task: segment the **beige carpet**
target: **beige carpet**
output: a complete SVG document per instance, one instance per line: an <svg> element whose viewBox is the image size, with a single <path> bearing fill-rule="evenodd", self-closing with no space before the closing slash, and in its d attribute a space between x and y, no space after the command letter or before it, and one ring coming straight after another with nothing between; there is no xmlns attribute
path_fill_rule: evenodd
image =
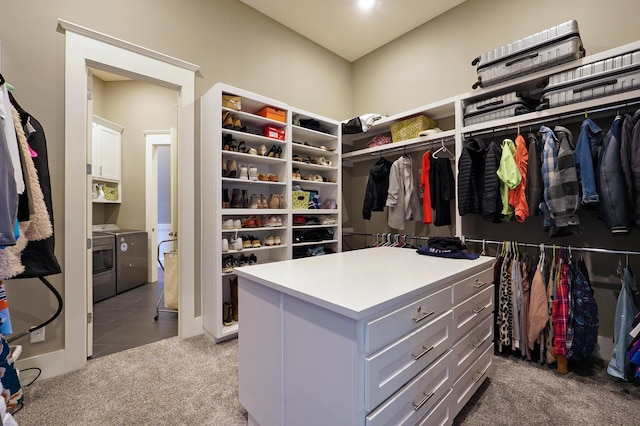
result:
<svg viewBox="0 0 640 426"><path fill-rule="evenodd" d="M182 340L176 337L89 361L85 369L38 382L25 388L25 406L14 416L20 426L43 425L215 425L231 426L247 424L247 414L238 401L237 339L215 345L202 336ZM478 392L455 420L454 425L623 425L637 424L640 413L640 387L609 377L603 369L586 378L572 373L561 377L553 369L513 357L495 356L494 361L495 368Z"/></svg>

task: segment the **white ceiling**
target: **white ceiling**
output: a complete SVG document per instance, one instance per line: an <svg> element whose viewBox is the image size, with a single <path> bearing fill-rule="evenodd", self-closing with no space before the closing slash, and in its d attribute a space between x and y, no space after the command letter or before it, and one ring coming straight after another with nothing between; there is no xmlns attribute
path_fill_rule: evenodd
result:
<svg viewBox="0 0 640 426"><path fill-rule="evenodd" d="M360 10L357 0L240 0L244 3L349 61L354 61L359 58L460 4L467 0L376 0L375 6L369 10Z"/></svg>

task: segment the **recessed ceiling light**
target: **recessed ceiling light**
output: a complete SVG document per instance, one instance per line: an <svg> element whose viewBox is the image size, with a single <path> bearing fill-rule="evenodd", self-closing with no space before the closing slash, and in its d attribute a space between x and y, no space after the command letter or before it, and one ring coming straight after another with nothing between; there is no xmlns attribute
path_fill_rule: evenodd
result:
<svg viewBox="0 0 640 426"><path fill-rule="evenodd" d="M358 2L360 7L364 9L368 9L372 8L375 2L375 0L359 0Z"/></svg>

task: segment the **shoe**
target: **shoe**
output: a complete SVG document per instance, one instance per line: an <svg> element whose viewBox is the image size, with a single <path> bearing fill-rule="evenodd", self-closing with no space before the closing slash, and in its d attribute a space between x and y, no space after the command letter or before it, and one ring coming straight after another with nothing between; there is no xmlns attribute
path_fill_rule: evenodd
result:
<svg viewBox="0 0 640 426"><path fill-rule="evenodd" d="M250 203L249 208L252 209L258 209L260 206L260 195L254 194L252 194L250 198Z"/></svg>
<svg viewBox="0 0 640 426"><path fill-rule="evenodd" d="M266 145L262 144L263 145L260 145L257 151L258 155L265 156L267 154L267 150Z"/></svg>
<svg viewBox="0 0 640 426"><path fill-rule="evenodd" d="M223 188L222 193L222 208L230 208L230 204L229 195L228 189Z"/></svg>
<svg viewBox="0 0 640 426"><path fill-rule="evenodd" d="M249 265L250 265L254 264L258 262L257 260L257 256L255 254L251 253L249 257Z"/></svg>
<svg viewBox="0 0 640 426"><path fill-rule="evenodd" d="M232 150L231 149L231 141L233 140L233 136L230 134L225 134L223 138L223 150L228 151Z"/></svg>
<svg viewBox="0 0 640 426"><path fill-rule="evenodd" d="M268 209L268 205L267 198L265 195L261 195L260 198L260 203L259 208L264 209Z"/></svg>
<svg viewBox="0 0 640 426"><path fill-rule="evenodd" d="M238 266L244 266L248 264L249 260L249 258L243 254L241 254L241 255L238 262Z"/></svg>
<svg viewBox="0 0 640 426"><path fill-rule="evenodd" d="M309 225L319 225L321 224L318 218L314 216L310 216L305 218L306 223L304 224Z"/></svg>
<svg viewBox="0 0 640 426"><path fill-rule="evenodd" d="M242 190L242 208L248 208L249 204L249 198L248 200L247 190Z"/></svg>
<svg viewBox="0 0 640 426"><path fill-rule="evenodd" d="M253 248L252 247L252 243L249 237L241 237L242 239L243 249Z"/></svg>
<svg viewBox="0 0 640 426"><path fill-rule="evenodd" d="M292 178L295 179L301 179L301 174L299 168L293 168L292 174Z"/></svg>
<svg viewBox="0 0 640 426"><path fill-rule="evenodd" d="M261 215L257 215L255 218L256 227L260 228L264 227L264 224L263 219Z"/></svg>
<svg viewBox="0 0 640 426"><path fill-rule="evenodd" d="M257 181L258 179L258 171L256 167L252 165L249 165L248 172L248 179L251 181Z"/></svg>
<svg viewBox="0 0 640 426"><path fill-rule="evenodd" d="M241 164L239 166L239 179L244 180L249 180L248 169L247 165Z"/></svg>
<svg viewBox="0 0 640 426"><path fill-rule="evenodd" d="M315 159L315 163L319 165L330 167L332 164L331 160L326 160L325 157L319 157Z"/></svg>
<svg viewBox="0 0 640 426"><path fill-rule="evenodd" d="M228 173L227 168L227 159L226 161L223 157L222 159L222 177L227 177Z"/></svg>
<svg viewBox="0 0 640 426"><path fill-rule="evenodd" d="M278 226L277 224L277 220L275 216L269 215L271 216L267 216L264 224L268 227L274 227Z"/></svg>
<svg viewBox="0 0 640 426"><path fill-rule="evenodd" d="M232 198L230 202L230 208L242 208L242 202L241 193L240 189L233 189L232 192Z"/></svg>
<svg viewBox="0 0 640 426"><path fill-rule="evenodd" d="M242 126L240 118L236 117L233 121L233 129L238 131L241 130Z"/></svg>
<svg viewBox="0 0 640 426"><path fill-rule="evenodd" d="M277 194L272 194L269 199L268 203L268 207L271 209L275 209L279 208L280 201L279 199L279 195Z"/></svg>
<svg viewBox="0 0 640 426"><path fill-rule="evenodd" d="M221 250L222 252L226 252L229 251L229 243L227 239L225 238L223 238L222 241L222 245Z"/></svg>
<svg viewBox="0 0 640 426"><path fill-rule="evenodd" d="M279 180L278 176L270 173L267 176L268 181L273 182L278 182Z"/></svg>
<svg viewBox="0 0 640 426"><path fill-rule="evenodd" d="M232 250L241 251L243 247L242 243L242 239L240 237L236 237L238 238L232 239L229 242L230 246L230 250Z"/></svg>
<svg viewBox="0 0 640 426"><path fill-rule="evenodd" d="M277 225L278 227L282 227L283 225L282 217L278 215L279 216L276 216Z"/></svg>
<svg viewBox="0 0 640 426"><path fill-rule="evenodd" d="M238 171L237 167L236 160L228 160L227 165L227 177L232 178L236 178L238 175Z"/></svg>
<svg viewBox="0 0 640 426"><path fill-rule="evenodd" d="M285 195L280 194L279 196L278 194L279 202L278 208L281 209L285 209L286 207L284 196Z"/></svg>
<svg viewBox="0 0 640 426"><path fill-rule="evenodd" d="M272 246L274 245L274 241L273 236L269 236L265 238L265 245L268 246Z"/></svg>
<svg viewBox="0 0 640 426"><path fill-rule="evenodd" d="M268 176L260 173L259 175L258 173L258 180L261 181L268 181Z"/></svg>
<svg viewBox="0 0 640 426"><path fill-rule="evenodd" d="M242 227L245 228L253 228L257 227L256 224L255 220L253 216L251 216L247 218L242 222Z"/></svg>
<svg viewBox="0 0 640 426"><path fill-rule="evenodd" d="M272 145L272 146L266 155L268 157L275 157L277 149L278 148L274 145Z"/></svg>
<svg viewBox="0 0 640 426"><path fill-rule="evenodd" d="M246 145L245 141L240 141L238 145L238 152L245 153L246 153Z"/></svg>
<svg viewBox="0 0 640 426"><path fill-rule="evenodd" d="M257 237L253 236L249 236L249 237L251 240L251 244L252 248L257 248L261 247L261 243L259 239Z"/></svg>
<svg viewBox="0 0 640 426"><path fill-rule="evenodd" d="M242 227L241 220L239 219L234 219L233 222L233 229L241 229Z"/></svg>
<svg viewBox="0 0 640 426"><path fill-rule="evenodd" d="M228 256L224 258L223 259L223 263L222 272L224 273L228 273L233 272L233 258L232 256Z"/></svg>
<svg viewBox="0 0 640 426"><path fill-rule="evenodd" d="M282 154L282 147L278 147L276 151L275 156L277 158L281 158Z"/></svg>
<svg viewBox="0 0 640 426"><path fill-rule="evenodd" d="M247 152L248 154L253 155L257 155L257 151L254 147L250 148Z"/></svg>
<svg viewBox="0 0 640 426"><path fill-rule="evenodd" d="M275 235L273 239L274 241L274 245L278 246L282 244L281 239L282 238L278 235L276 235L276 237Z"/></svg>
<svg viewBox="0 0 640 426"><path fill-rule="evenodd" d="M234 223L233 219L226 219L228 220L224 220L222 225L222 229L227 230L231 230L235 229L234 227Z"/></svg>
<svg viewBox="0 0 640 426"><path fill-rule="evenodd" d="M296 226L302 226L306 224L306 221L305 216L299 215L294 215L293 218L293 225Z"/></svg>
<svg viewBox="0 0 640 426"><path fill-rule="evenodd" d="M230 112L226 111L227 112L223 112L222 121L222 127L228 129L232 129L234 124L234 122L233 117L232 117Z"/></svg>
<svg viewBox="0 0 640 426"><path fill-rule="evenodd" d="M232 305L228 302L224 302L223 305L223 325L228 326L232 324L233 322L233 318Z"/></svg>
<svg viewBox="0 0 640 426"><path fill-rule="evenodd" d="M238 280L237 276L232 278L231 278L229 283L230 289L230 296L233 320L237 322L239 313L238 308L239 303L238 292ZM247 261L248 263L248 258Z"/></svg>
<svg viewBox="0 0 640 426"><path fill-rule="evenodd" d="M321 224L324 225L335 225L336 223L336 221L334 217L330 216L325 216L321 218Z"/></svg>

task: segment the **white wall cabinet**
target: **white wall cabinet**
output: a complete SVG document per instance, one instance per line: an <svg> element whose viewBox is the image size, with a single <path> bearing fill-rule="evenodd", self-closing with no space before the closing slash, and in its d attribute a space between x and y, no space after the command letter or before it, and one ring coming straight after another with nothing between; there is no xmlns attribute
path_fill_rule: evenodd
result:
<svg viewBox="0 0 640 426"><path fill-rule="evenodd" d="M92 169L93 191L92 198L94 202L121 202L121 197L120 191L121 189L122 137L123 127L102 118L94 116L92 124Z"/></svg>
<svg viewBox="0 0 640 426"><path fill-rule="evenodd" d="M263 264L301 257L341 251L341 147L338 122L242 89L219 83L202 96L201 120L202 236L202 306L203 328L208 337L217 341L236 336L245 308L238 308L238 321L224 323L224 303L231 303L236 280L235 270L247 264ZM321 201L319 208L293 206L292 193L299 190L318 195ZM237 96L238 104L223 104L223 96ZM235 249L233 242L238 239L249 241ZM260 115L265 107L273 109L267 116ZM230 247L223 247L223 239Z"/></svg>

